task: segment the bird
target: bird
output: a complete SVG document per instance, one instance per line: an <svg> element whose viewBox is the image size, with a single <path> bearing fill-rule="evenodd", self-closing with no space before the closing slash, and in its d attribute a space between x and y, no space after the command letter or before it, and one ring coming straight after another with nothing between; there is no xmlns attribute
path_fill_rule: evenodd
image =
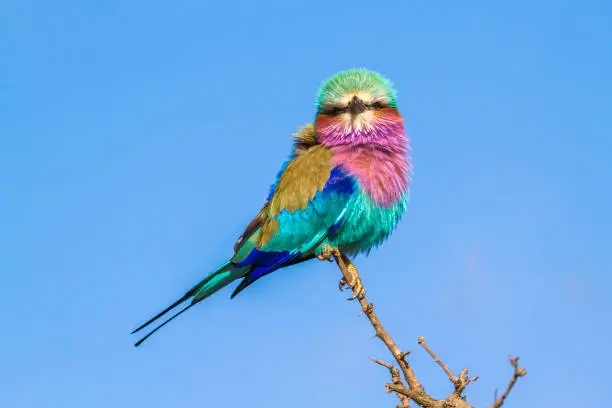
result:
<svg viewBox="0 0 612 408"><path fill-rule="evenodd" d="M175 302L134 330L133 335L182 305L180 309L135 343L138 347L153 334L184 312L235 280L242 279L231 295L231 299L259 279L279 269L314 259L325 260L340 257L348 267L348 279L342 279L339 286L352 288L354 298L364 294L363 286L350 259L361 253L369 254L370 250L382 244L396 228L407 207L413 170L410 143L397 103L397 93L391 81L380 73L364 68L354 68L338 72L323 82L317 95L314 121L303 126L293 136L291 153L282 166L261 208L236 241L230 258L196 284Z"/></svg>

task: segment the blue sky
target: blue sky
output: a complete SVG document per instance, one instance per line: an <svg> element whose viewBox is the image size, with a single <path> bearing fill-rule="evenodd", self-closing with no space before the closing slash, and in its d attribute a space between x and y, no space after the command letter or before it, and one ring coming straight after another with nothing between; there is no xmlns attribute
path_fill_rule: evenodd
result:
<svg viewBox="0 0 612 408"><path fill-rule="evenodd" d="M399 90L398 102L413 141L415 173L411 204L400 226L385 246L356 261L379 315L401 347L413 350L411 360L427 390L438 397L451 392L450 383L415 342L421 334L456 373L466 366L481 379L467 390L469 401L482 407L492 402L494 388L503 389L512 373L506 355L519 354L530 373L513 391L507 407L592 407L607 399L612 275L611 207L612 4L604 1L432 2L428 1L350 2L245 2L157 2L9 1L0 5L0 185L2 189L0 220L0 406L14 408L229 406L282 407L395 406L394 397L383 392L388 373L367 357L390 358L355 304L347 303L336 287L340 273L330 264L312 262L274 273L230 301L228 287L169 326L142 348L135 350L130 330L178 296L228 256L238 235L260 206L277 171L290 149L289 134L313 118L315 94L322 80L341 69L364 66L389 75Z"/></svg>

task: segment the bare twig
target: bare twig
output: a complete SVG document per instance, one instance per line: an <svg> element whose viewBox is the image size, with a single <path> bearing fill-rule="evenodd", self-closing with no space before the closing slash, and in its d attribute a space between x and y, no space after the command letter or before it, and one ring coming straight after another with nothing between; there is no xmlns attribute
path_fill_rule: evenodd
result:
<svg viewBox="0 0 612 408"><path fill-rule="evenodd" d="M374 362L388 369L390 372L392 380L392 384L398 386L403 386L403 382L399 370L392 365L393 364L386 363L382 361L377 359L371 358L373 362ZM395 392L400 400L401 404L399 407L410 408L410 398L403 394ZM387 391L390 392L392 391L387 387ZM390 384L385 384L388 386Z"/></svg>
<svg viewBox="0 0 612 408"><path fill-rule="evenodd" d="M363 312L368 318L375 330L376 336L380 338L390 351L394 357L400 368L408 385L409 390L403 390L402 394L411 398L419 405L426 408L433 407L435 400L424 392L423 388L409 364L406 358L406 354L402 352L383 326L375 312L372 304L366 299L364 289L356 293L356 298L360 304ZM348 257L337 250L332 253L342 273L345 282L350 282L354 281L356 275L359 282L354 282L355 285L362 285L357 270Z"/></svg>
<svg viewBox="0 0 612 408"><path fill-rule="evenodd" d="M519 377L525 376L527 372L525 368L519 368L518 363L520 357L515 357L509 356L510 362L514 369L513 377L511 379L505 391L499 399L495 395L495 400L492 408L498 408L502 406L510 391L511 391Z"/></svg>
<svg viewBox="0 0 612 408"><path fill-rule="evenodd" d="M457 378L450 370L433 352L428 346L425 342L425 340L424 336L422 336L418 338L418 344L420 344L430 355L433 359L445 372L448 376L450 380L454 383L457 381Z"/></svg>
<svg viewBox="0 0 612 408"><path fill-rule="evenodd" d="M383 326L375 312L372 304L366 298L362 283L357 270L348 257L335 248L328 256L319 257L322 259L329 259L333 256L343 276L340 287L347 283L353 290L353 297L348 300L357 299L362 308L362 313L366 315L375 330L376 336L382 340L395 359L400 369L399 371L394 365L375 359L373 361L389 370L392 378L390 383L385 384L387 392L395 392L401 403L397 408L405 408L410 406L410 399L423 408L473 408L461 394L470 383L476 381L479 377L469 377L467 368L463 369L457 377L435 354L425 342L424 337L419 337L418 342L444 371L455 388L452 394L443 400L436 399L426 393L406 358L410 352L402 352ZM496 399L492 408L500 408L519 377L526 375L526 369L518 367L518 358L509 358L515 369L515 373L503 395ZM402 379L402 373L405 383Z"/></svg>
<svg viewBox="0 0 612 408"><path fill-rule="evenodd" d="M470 378L468 375L469 372L467 368L464 368L461 372L458 377L454 375L447 365L442 362L425 342L424 336L418 337L418 342L428 353L432 358L444 371L448 375L449 379L453 384L455 388L454 394L460 398L462 393L469 384L478 380L479 377L477 376Z"/></svg>

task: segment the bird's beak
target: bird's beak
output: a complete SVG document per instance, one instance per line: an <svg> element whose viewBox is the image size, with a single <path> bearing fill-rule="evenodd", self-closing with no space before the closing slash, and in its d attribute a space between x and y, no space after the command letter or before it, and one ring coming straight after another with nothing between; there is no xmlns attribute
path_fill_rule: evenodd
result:
<svg viewBox="0 0 612 408"><path fill-rule="evenodd" d="M355 95L349 103L349 111L353 117L359 114L365 112L366 108L365 104L356 96Z"/></svg>

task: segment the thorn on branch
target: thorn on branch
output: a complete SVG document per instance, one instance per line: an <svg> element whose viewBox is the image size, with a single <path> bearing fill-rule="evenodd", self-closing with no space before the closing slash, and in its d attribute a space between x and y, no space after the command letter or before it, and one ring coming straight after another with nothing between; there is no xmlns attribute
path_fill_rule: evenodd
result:
<svg viewBox="0 0 612 408"><path fill-rule="evenodd" d="M360 316L364 314L368 314L374 311L374 305L370 302L364 302L366 303L364 307L362 307L362 311L360 312Z"/></svg>
<svg viewBox="0 0 612 408"><path fill-rule="evenodd" d="M400 354L400 358L403 360L405 360L407 356L411 354L411 350L406 350L408 351L403 352Z"/></svg>

